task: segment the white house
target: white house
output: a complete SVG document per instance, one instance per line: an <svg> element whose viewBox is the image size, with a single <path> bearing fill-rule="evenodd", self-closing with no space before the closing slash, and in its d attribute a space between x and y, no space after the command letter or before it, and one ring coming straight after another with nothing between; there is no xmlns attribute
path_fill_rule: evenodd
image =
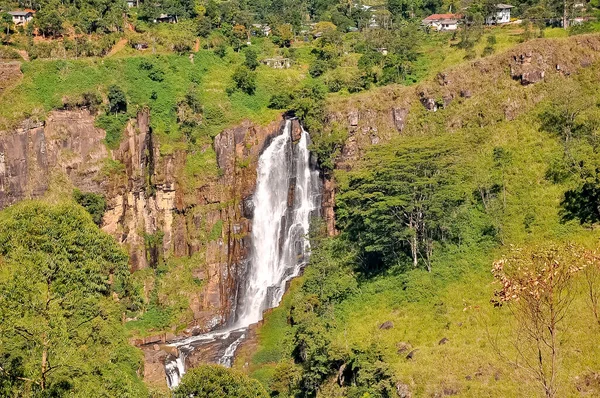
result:
<svg viewBox="0 0 600 398"><path fill-rule="evenodd" d="M486 24L491 25L503 24L510 22L510 18L511 18L510 14L513 7L512 5L504 4L496 4L494 13L486 17Z"/></svg>
<svg viewBox="0 0 600 398"><path fill-rule="evenodd" d="M26 24L33 19L33 12L29 11L12 11L7 13L12 16L13 23L16 25L24 25Z"/></svg>
<svg viewBox="0 0 600 398"><path fill-rule="evenodd" d="M430 27L438 31L453 31L458 29L458 22L461 16L454 14L433 14L422 20L422 25Z"/></svg>

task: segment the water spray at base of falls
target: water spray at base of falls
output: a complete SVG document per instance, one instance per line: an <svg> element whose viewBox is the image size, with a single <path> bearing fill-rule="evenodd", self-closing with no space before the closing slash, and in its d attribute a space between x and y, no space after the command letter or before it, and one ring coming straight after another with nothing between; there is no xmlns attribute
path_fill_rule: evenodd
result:
<svg viewBox="0 0 600 398"><path fill-rule="evenodd" d="M252 247L246 283L240 291L241 295L232 325L222 330L191 337L173 344L178 349L179 357L165 363L168 384L171 389L178 385L185 371L185 361L187 354L193 350L194 346L222 341L226 343L218 361L222 365L231 366L237 348L246 337L248 326L260 321L265 310L279 305L289 280L298 275L306 263L309 253L309 243L307 237L309 230L310 219L320 208L320 184L319 175L309 153L310 137L303 128L299 141L295 144L292 139L292 121L287 119L282 134L274 138L270 144L260 156L257 172L257 186L252 200L254 211L251 236Z"/></svg>

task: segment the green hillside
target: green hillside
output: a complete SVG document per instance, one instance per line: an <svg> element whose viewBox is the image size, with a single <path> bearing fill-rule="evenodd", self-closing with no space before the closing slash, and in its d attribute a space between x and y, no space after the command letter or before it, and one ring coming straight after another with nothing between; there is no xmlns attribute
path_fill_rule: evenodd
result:
<svg viewBox="0 0 600 398"><path fill-rule="evenodd" d="M556 396L594 396L600 393L597 381L599 327L594 314L590 291L597 295L598 260L580 260L586 248L595 249L599 233L589 224L596 219L596 196L582 199L596 182L596 140L600 118L600 89L598 68L589 68L569 77L555 76L526 92L522 98L535 98L536 104L523 104L525 112L513 120L497 120L492 109L480 111L478 125L449 130L430 128L446 118L468 118L476 111L467 100L432 114L424 112L411 124L406 135L370 149L353 172L335 171L339 186L336 215L340 236L333 238L313 237L316 248L304 276L294 284L283 305L267 316L265 323L258 331L258 349L241 356L236 363L281 397L312 389L318 396L393 397L399 382L416 396L514 397L542 395L536 351L525 338L518 304L493 305L495 293L503 287L492 277L492 263L520 249L526 262L536 253L556 244L565 262L590 264L574 276L568 287L569 307L557 327ZM416 205L410 187L431 193L418 208L431 214L426 226L433 240L430 264L422 251L415 270L406 243L412 235L395 211L408 211ZM500 85L484 89L477 100L479 104L495 104ZM569 258L565 242L576 244L576 259ZM544 373L549 374L546 346L541 351ZM570 206L564 196L574 200Z"/></svg>

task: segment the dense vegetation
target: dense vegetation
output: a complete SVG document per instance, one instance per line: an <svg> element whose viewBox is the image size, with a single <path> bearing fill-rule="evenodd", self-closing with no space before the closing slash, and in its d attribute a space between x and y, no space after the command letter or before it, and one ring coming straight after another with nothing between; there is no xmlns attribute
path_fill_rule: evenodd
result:
<svg viewBox="0 0 600 398"><path fill-rule="evenodd" d="M131 283L126 256L113 238L101 232L87 213L73 202L55 205L40 202L25 202L0 212L0 390L3 397L56 397L65 396L82 397L147 396L146 389L137 374L141 366L141 354L129 344L121 320L123 312L138 300Z"/></svg>
<svg viewBox="0 0 600 398"><path fill-rule="evenodd" d="M415 396L571 396L600 393L595 380L598 367L596 341L600 333L597 322L598 260L595 249L598 235L590 226L597 222L597 140L600 118L598 72L589 70L572 77L551 79L535 90L545 98L513 121L499 121L492 115L480 114L477 124L468 124L469 106L461 103L433 114L421 113L413 128L388 143L373 146L353 170L333 172L339 184L336 213L340 236L326 238L318 221L313 227L311 261L303 277L293 285L282 306L269 315L258 337L259 346L255 353L241 355L238 363L249 362L251 375L260 379L276 397L307 396L386 397L411 393ZM466 126L448 133L442 125L448 116L463 117ZM487 90L484 99L490 102L500 93Z"/></svg>
<svg viewBox="0 0 600 398"><path fill-rule="evenodd" d="M575 35L600 29L594 20L562 30L559 18L597 15L599 3L516 1L512 16L524 18L524 24L490 29L482 25L494 3L390 0L369 3L326 0L246 1L137 1L130 9L123 0L42 1L0 1L0 10L30 7L37 11L33 23L17 28L6 13L0 13L0 60L23 60L20 79L0 93L0 130L12 129L26 118L41 120L53 109L86 109L95 115L110 150L119 147L125 125L142 110L149 110L152 132L159 142L161 155L185 151L185 167L177 182L185 197L219 174L212 142L215 135L245 118L264 125L285 110L295 113L312 134L314 152L325 175L337 181L337 238L326 237L319 221L312 226L312 263L259 332L258 350L241 358L257 381L219 367L201 367L187 373L175 396L386 397L411 393L417 396L463 395L468 396L571 396L576 391L599 396L597 256L592 250L600 214L598 74L592 72L544 83L545 100L512 122L499 122L482 109L476 121L448 134L443 121L449 118L470 120L477 111L457 105L428 116L422 108L403 136L373 148L349 171L336 170L335 162L349 136L348 130L326 121L326 105L373 89L372 106L378 108L377 89L390 84L414 85L461 61L487 56L533 38ZM139 376L142 356L124 340L127 335L141 336L185 328L193 318L186 293L201 294L204 283L194 271L204 263L201 252L188 258L161 258L157 253L163 239L161 231L143 236L153 266L129 276L126 257L112 240L97 230L107 206L104 196L75 190L69 203L28 202L0 212L0 396L148 396ZM558 299L533 288L535 300L513 300L514 291L489 285L493 279L531 290L531 283L568 293L570 306L560 306L562 322L554 322L546 310ZM436 33L422 27L419 21L432 12L463 12L460 31ZM524 269L544 275L544 262L556 264L558 284L519 273ZM107 178L123 174L124 165L108 159L102 172ZM200 239L219 239L224 224L218 223ZM537 352L531 343L552 340L558 335L560 341ZM274 69L264 64L272 60L289 62L290 68ZM515 336L524 330L532 331L521 347L515 344ZM545 323L533 329L526 315L534 313ZM164 13L178 23L158 23ZM535 368L536 355L545 359Z"/></svg>
<svg viewBox="0 0 600 398"><path fill-rule="evenodd" d="M264 398L268 397L267 393L259 382L237 371L231 370L218 365L203 365L195 368L186 373L181 383L174 392L174 398L186 398L192 396L198 398L227 398L231 397L246 398Z"/></svg>

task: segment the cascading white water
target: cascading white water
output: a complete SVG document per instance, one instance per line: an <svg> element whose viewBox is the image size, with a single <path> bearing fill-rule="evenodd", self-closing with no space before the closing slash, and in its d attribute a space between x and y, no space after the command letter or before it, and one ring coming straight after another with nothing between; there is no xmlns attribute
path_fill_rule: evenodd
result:
<svg viewBox="0 0 600 398"><path fill-rule="evenodd" d="M304 130L296 148L292 148L290 121L288 121L284 133L277 137L259 159L256 193L253 198L254 212L252 227L252 254L248 285L237 315L237 325L249 325L261 321L263 311L278 305L284 293L286 282L292 277L297 275L304 263L304 256L308 250L309 243L305 236L308 232L311 212L317 208L316 200L318 192L318 172L310 169L309 135ZM295 182L293 194L293 204L288 203L290 193L289 189L291 182Z"/></svg>
<svg viewBox="0 0 600 398"><path fill-rule="evenodd" d="M218 362L226 366L230 366L237 348L245 337L245 331L248 326L261 320L263 311L278 305L285 291L286 283L292 278L298 275L305 263L309 250L308 233L311 214L320 208L320 186L318 172L311 165L309 148L310 136L303 129L299 140L295 145L292 140L292 122L287 120L283 132L273 140L259 158L256 190L252 200L254 210L251 235L252 249L247 276L247 283L241 294L234 322L231 326L224 330L189 338L174 344L179 348L180 354L179 358L165 364L170 388L177 386L185 371L185 353L193 349L193 342L227 340L234 331L240 335L225 350Z"/></svg>

